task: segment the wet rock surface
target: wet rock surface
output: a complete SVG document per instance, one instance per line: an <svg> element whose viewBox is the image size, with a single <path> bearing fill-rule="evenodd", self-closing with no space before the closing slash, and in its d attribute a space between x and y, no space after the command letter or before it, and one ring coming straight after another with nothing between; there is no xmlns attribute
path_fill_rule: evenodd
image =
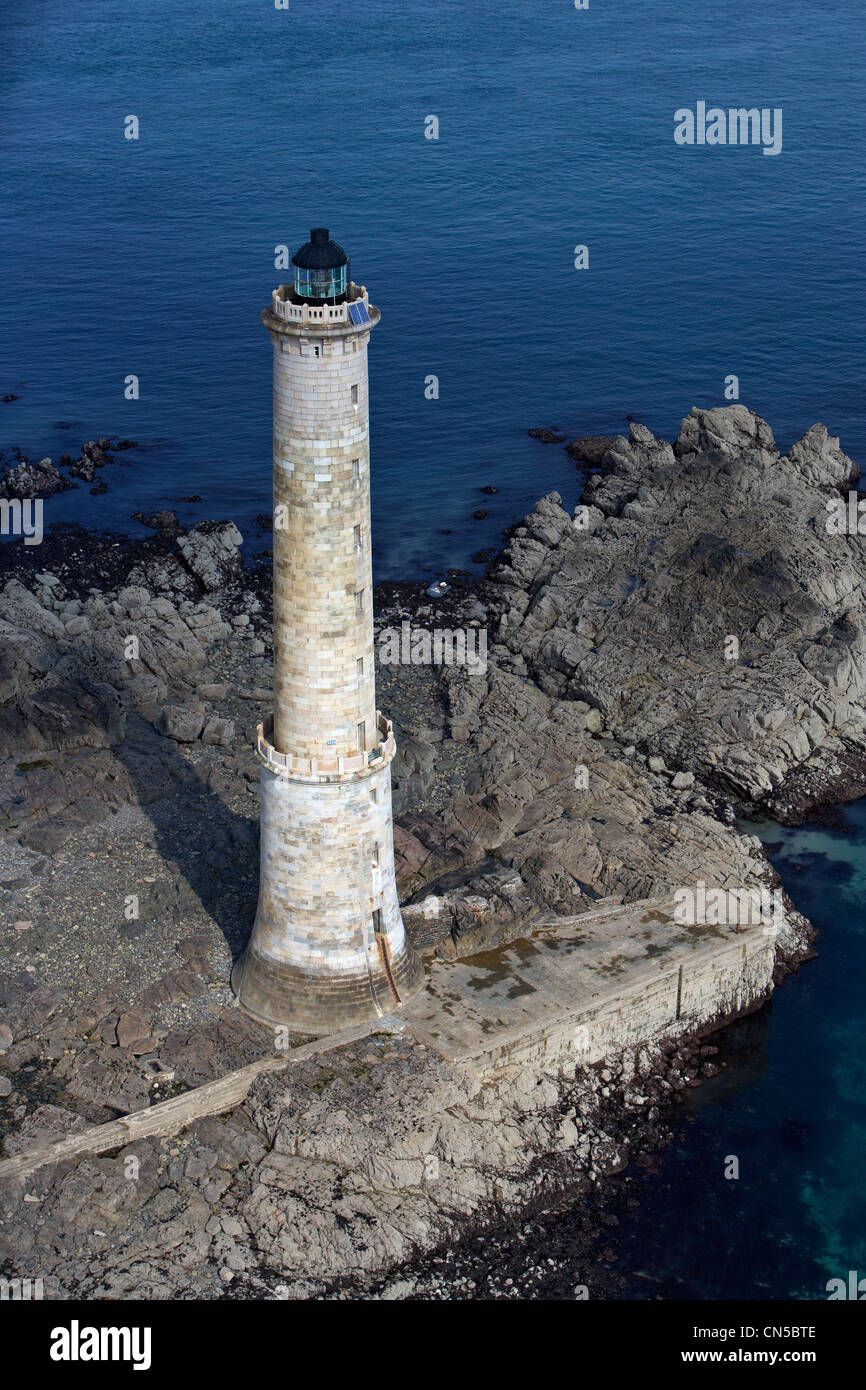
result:
<svg viewBox="0 0 866 1390"><path fill-rule="evenodd" d="M52 459L47 457L37 461L28 458L18 450L15 464L0 465L0 497L42 499L78 486L80 482L97 485L89 490L96 495L108 491L108 483L96 473L114 463L113 453L126 451L137 447L136 441L106 438L84 442L78 457L74 458L70 453L62 453L56 465ZM58 427L67 428L62 422Z"/></svg>
<svg viewBox="0 0 866 1390"><path fill-rule="evenodd" d="M616 441L614 437L606 436L589 436L576 439L566 445L566 450L575 461L588 464L592 467L597 467L601 466L604 456Z"/></svg>
<svg viewBox="0 0 866 1390"><path fill-rule="evenodd" d="M8 470L0 482L0 495L8 498L29 499L50 496L69 489L74 485L60 473L50 458L45 458L37 462L23 459Z"/></svg>

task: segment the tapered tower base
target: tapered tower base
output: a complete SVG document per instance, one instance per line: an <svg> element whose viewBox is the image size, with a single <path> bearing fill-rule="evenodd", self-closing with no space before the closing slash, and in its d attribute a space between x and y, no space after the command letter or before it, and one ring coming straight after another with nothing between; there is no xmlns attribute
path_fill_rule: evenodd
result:
<svg viewBox="0 0 866 1390"><path fill-rule="evenodd" d="M260 891L256 919L247 949L234 968L231 981L240 1007L258 1022L323 1035L396 1012L421 989L425 972L407 937L400 912L393 853L390 765L395 749L391 724L379 714L376 727L382 741L367 755L324 763L284 756L273 747L271 719L258 728L257 750L261 765Z"/></svg>
<svg viewBox="0 0 866 1390"><path fill-rule="evenodd" d="M399 1011L420 990L424 977L423 965L406 941L403 951L385 967L382 951L378 948L370 970L353 976L341 974L330 979L257 954L252 943L236 963L232 973L232 986L242 1010L256 1021L269 1026L286 1026L295 1031L322 1035L370 1022Z"/></svg>

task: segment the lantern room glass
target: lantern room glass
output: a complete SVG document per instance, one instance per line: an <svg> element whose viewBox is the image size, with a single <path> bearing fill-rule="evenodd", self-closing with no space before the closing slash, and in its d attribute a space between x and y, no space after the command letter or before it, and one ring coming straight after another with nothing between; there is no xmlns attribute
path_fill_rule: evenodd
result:
<svg viewBox="0 0 866 1390"><path fill-rule="evenodd" d="M321 301L335 298L346 293L347 283L347 265L338 267L319 269L307 269L295 267L294 291L300 299Z"/></svg>

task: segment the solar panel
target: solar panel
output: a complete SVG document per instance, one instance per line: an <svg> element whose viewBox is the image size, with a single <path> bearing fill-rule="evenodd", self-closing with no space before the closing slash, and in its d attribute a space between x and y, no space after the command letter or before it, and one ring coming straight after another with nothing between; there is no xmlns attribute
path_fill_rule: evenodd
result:
<svg viewBox="0 0 866 1390"><path fill-rule="evenodd" d="M361 326L366 323L370 323L370 319L366 304L361 301L352 303L347 306L350 319L355 326Z"/></svg>

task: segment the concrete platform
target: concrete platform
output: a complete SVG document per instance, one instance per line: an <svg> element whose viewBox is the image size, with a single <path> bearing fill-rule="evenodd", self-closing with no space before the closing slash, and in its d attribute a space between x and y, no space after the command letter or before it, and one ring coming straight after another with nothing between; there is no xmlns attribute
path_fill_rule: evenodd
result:
<svg viewBox="0 0 866 1390"><path fill-rule="evenodd" d="M673 920L674 900L650 900L544 925L498 949L453 962L434 960L427 963L427 988L407 1007L401 1021L412 1035L450 1061L488 1066L543 1055L555 1062L568 1054L586 1064L601 1060L613 1050L705 1028L760 1005L772 990L774 938L762 925L684 926Z"/></svg>

